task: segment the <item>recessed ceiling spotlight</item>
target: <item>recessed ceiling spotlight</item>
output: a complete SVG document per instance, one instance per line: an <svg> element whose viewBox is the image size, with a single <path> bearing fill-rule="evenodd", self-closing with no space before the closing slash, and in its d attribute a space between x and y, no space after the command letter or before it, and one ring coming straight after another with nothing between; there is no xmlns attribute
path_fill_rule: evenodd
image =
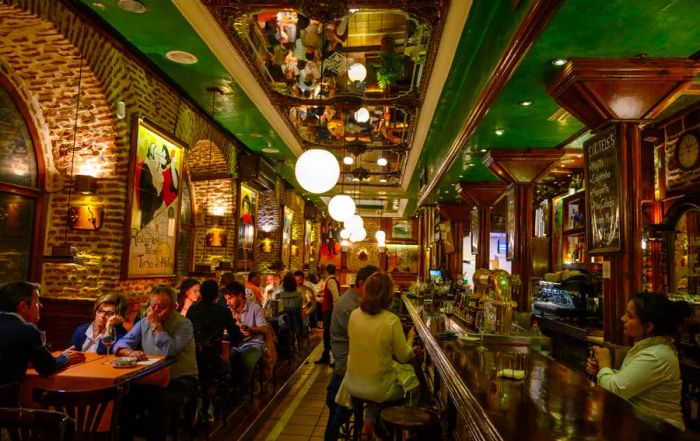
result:
<svg viewBox="0 0 700 441"><path fill-rule="evenodd" d="M378 194L382 194L382 195L386 194L386 191L379 191Z"/></svg>
<svg viewBox="0 0 700 441"><path fill-rule="evenodd" d="M531 100L524 100L520 102L519 101L519 105L524 106L522 107L527 107L532 105L533 103L533 101Z"/></svg>
<svg viewBox="0 0 700 441"><path fill-rule="evenodd" d="M255 132L253 132L249 134L250 137L257 138L262 138L262 134Z"/></svg>
<svg viewBox="0 0 700 441"><path fill-rule="evenodd" d="M347 165L352 165L354 161L353 157L349 155L348 155L343 158L343 163Z"/></svg>
<svg viewBox="0 0 700 441"><path fill-rule="evenodd" d="M198 62L198 58L194 55L188 52L177 50L173 50L166 53L166 58L174 62L181 64L194 64Z"/></svg>
<svg viewBox="0 0 700 441"><path fill-rule="evenodd" d="M92 3L92 5L95 9L104 10L106 9L106 5L105 4L101 2L96 1Z"/></svg>
<svg viewBox="0 0 700 441"><path fill-rule="evenodd" d="M349 8L349 13L351 14L359 11L359 9L355 8L351 8L350 10Z"/></svg>
<svg viewBox="0 0 700 441"><path fill-rule="evenodd" d="M473 167L474 165L475 164L471 163L466 166L470 167Z"/></svg>
<svg viewBox="0 0 700 441"><path fill-rule="evenodd" d="M118 0L117 4L119 8L127 12L140 14L146 12L147 10L146 6L142 2L138 0Z"/></svg>
<svg viewBox="0 0 700 441"><path fill-rule="evenodd" d="M501 128L496 128L494 132L497 136L500 136L504 134L505 133L505 129Z"/></svg>
<svg viewBox="0 0 700 441"><path fill-rule="evenodd" d="M279 149L272 147L267 147L262 149L263 152L266 153L272 154L279 153Z"/></svg>
<svg viewBox="0 0 700 441"><path fill-rule="evenodd" d="M552 65L558 67L562 66L566 64L568 60L565 58L557 58L551 61Z"/></svg>
<svg viewBox="0 0 700 441"><path fill-rule="evenodd" d="M385 183L388 181L384 178L382 178L378 181L381 183Z"/></svg>
<svg viewBox="0 0 700 441"><path fill-rule="evenodd" d="M487 149L480 149L481 154L482 153L486 153L487 151Z"/></svg>

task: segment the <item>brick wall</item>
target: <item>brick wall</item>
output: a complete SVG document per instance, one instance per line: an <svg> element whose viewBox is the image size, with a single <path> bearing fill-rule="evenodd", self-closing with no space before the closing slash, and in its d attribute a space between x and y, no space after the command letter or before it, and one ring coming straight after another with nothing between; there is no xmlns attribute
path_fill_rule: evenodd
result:
<svg viewBox="0 0 700 441"><path fill-rule="evenodd" d="M374 234L380 229L380 218L367 217L363 217L364 223L364 227L367 232L365 240L355 243L351 243L348 249L347 256L347 268L350 273L355 273L361 268L367 265L374 265L379 267L380 263L377 242ZM367 260L360 260L359 255L363 249L367 254Z"/></svg>
<svg viewBox="0 0 700 441"><path fill-rule="evenodd" d="M196 228L194 248L194 264L206 264L216 267L220 261L226 261L233 264L236 246L236 219L234 215L237 188L234 179L224 179L193 182L196 205ZM207 246L205 239L206 233L211 232L215 227L224 233L226 237L225 246L221 247ZM215 218L219 225L215 226Z"/></svg>
<svg viewBox="0 0 700 441"><path fill-rule="evenodd" d="M259 191L257 226L257 241L254 258L256 263L256 267L258 271L265 272L269 271L269 266L277 262L281 259L281 250L280 246L281 236L281 216L280 205L275 190ZM263 248L263 241L269 241L271 248L270 252L266 252Z"/></svg>
<svg viewBox="0 0 700 441"><path fill-rule="evenodd" d="M286 191L284 197L284 205L293 210L294 214L292 225L292 232L291 241L293 246L292 251L296 245L296 253L292 252L291 259L291 263L287 267L287 262L283 262L288 270L294 271L303 268L303 253L301 247L303 247L304 231L304 199L296 193L291 191Z"/></svg>
<svg viewBox="0 0 700 441"><path fill-rule="evenodd" d="M185 166L195 175L209 170L209 139L217 145L219 151L213 156L215 170L235 170L238 144L168 85L126 51L119 43L76 15L71 9L58 0L9 0L0 5L0 70L30 109L31 121L38 133L46 167L46 189L54 191L67 187L70 170L75 103L82 54L84 63L75 166L75 174L88 167L93 169L99 179L97 194L90 201L105 208L104 226L99 231L68 231L68 242L78 247L86 262L84 266L44 264L42 275L45 296L93 298L100 293L112 290L132 294L146 290L155 283L175 283L174 279L119 280L127 198L126 193L129 161L131 114L147 117L191 146ZM48 212L46 222L45 252L50 253L51 247L63 243L67 194L64 190L47 196ZM119 121L112 115L118 101L125 101L128 118ZM218 254L210 253L198 238L197 257L202 260L212 260ZM202 206L200 190L194 196L197 205ZM74 197L71 202L86 201L85 196ZM202 222L204 214L198 209L197 222ZM204 234L198 227L197 236Z"/></svg>

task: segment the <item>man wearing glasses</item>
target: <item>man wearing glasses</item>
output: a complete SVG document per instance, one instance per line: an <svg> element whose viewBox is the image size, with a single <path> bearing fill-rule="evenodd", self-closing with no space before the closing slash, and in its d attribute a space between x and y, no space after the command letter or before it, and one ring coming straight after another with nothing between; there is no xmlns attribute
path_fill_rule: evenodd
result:
<svg viewBox="0 0 700 441"><path fill-rule="evenodd" d="M149 441L165 440L173 418L180 414L185 404L195 391L197 382L197 366L192 322L175 311L177 295L173 288L160 285L153 288L150 295L146 318L137 322L127 334L115 344L114 351L118 356L133 357L139 360L146 360L148 355L163 355L176 360L170 367L170 382L166 388L142 384L133 384L122 406L121 423L121 439L133 439L136 415L142 413L144 409L148 412L149 429L148 436Z"/></svg>

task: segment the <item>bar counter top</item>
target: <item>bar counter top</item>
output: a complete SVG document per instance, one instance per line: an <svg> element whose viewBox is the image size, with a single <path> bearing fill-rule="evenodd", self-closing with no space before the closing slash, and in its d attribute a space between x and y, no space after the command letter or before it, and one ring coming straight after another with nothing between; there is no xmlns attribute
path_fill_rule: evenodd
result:
<svg viewBox="0 0 700 441"><path fill-rule="evenodd" d="M457 414L455 433L459 439L492 440L665 440L700 439L695 433L683 432L654 416L637 414L630 403L614 394L588 381L585 376L543 355L537 350L523 346L509 346L486 343L488 350L481 352L476 350L478 343L466 343L457 339L439 339L438 332L446 330L461 331L462 327L460 323L442 314L425 314L421 307L404 296L404 302L411 318L440 377L440 387L444 387ZM508 354L517 354L524 359L526 376L520 381L498 377L497 372Z"/></svg>

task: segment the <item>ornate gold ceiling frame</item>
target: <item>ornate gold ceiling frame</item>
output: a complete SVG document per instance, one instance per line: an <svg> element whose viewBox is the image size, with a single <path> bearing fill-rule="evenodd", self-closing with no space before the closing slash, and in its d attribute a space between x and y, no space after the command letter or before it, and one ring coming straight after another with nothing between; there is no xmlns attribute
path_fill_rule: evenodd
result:
<svg viewBox="0 0 700 441"><path fill-rule="evenodd" d="M445 16L448 9L450 0L303 0L271 1L249 0L200 0L219 24L228 38L272 103L283 118L285 123L304 149L319 146L303 139L290 118L290 110L301 105L313 106L318 105L333 106L336 110L345 111L355 110L363 104L379 106L384 105L392 106L405 112L407 116L409 138L400 149L412 146L416 122L428 88L423 86L420 90L413 89L406 94L395 97L371 98L344 95L320 99L312 99L296 97L283 94L273 89L270 84L261 74L245 47L245 43L234 30L234 21L241 16L253 13L263 9L292 9L300 11L312 18L324 22L347 15L351 8L401 11L419 22L429 25L431 29L430 41L426 50L426 59L421 80L421 84L428 84L433 68L445 22ZM398 170L390 173L404 173L408 158L408 154L404 155ZM382 185L384 186L400 186L400 184ZM323 146L328 149L333 147Z"/></svg>

